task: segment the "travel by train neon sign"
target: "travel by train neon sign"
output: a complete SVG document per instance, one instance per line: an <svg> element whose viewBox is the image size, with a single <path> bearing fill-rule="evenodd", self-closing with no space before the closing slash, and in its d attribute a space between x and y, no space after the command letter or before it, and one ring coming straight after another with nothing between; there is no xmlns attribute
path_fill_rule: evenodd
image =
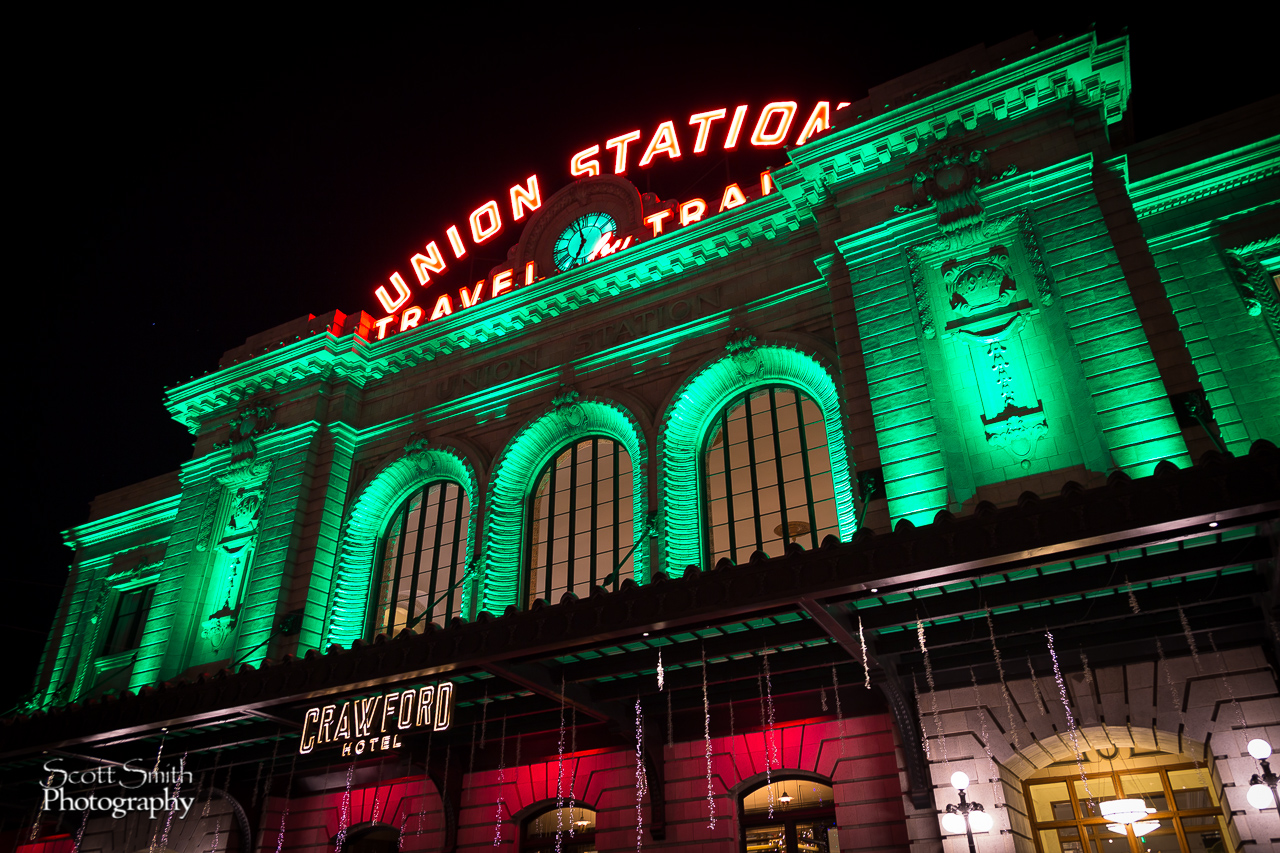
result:
<svg viewBox="0 0 1280 853"><path fill-rule="evenodd" d="M706 110L690 115L686 127L673 120L660 121L650 135L634 129L577 151L569 159L569 177L576 179L601 175L610 166L614 175L625 175L632 166L645 170L662 160L679 161L686 153L701 157L712 151L733 151L744 141L752 148L777 149L789 143L797 147L831 127L832 102L819 100L808 113L802 113L797 101L773 101L753 115L749 104ZM510 187L504 197L490 199L471 212L463 227L453 223L444 229L443 239L431 239L408 260L413 276L423 288L448 271L452 262L466 258L469 249L483 245L500 234L507 223L518 223L542 206L543 183L536 173ZM456 291L436 293L429 309L410 303L414 295L403 273L396 271L373 292L386 315L374 323L377 339L427 323L533 283L540 277L532 261L521 270L506 269ZM643 218L653 238L668 229L687 226L705 218L712 207L705 199L694 197ZM627 249L634 238L606 232L592 250L589 261ZM735 182L725 187L716 213L746 203L748 194ZM760 195L774 190L768 171L761 174ZM807 115L796 134L791 134L801 115ZM849 102L837 102L835 111L849 106ZM503 213L509 206L510 220L504 220Z"/></svg>

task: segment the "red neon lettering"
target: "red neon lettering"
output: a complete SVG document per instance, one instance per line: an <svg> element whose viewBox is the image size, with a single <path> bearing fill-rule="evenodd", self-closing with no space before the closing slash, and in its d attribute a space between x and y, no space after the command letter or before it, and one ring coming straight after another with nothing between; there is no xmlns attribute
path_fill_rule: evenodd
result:
<svg viewBox="0 0 1280 853"><path fill-rule="evenodd" d="M446 265L436 241L431 241L426 247L426 254L416 254L411 258L411 262L417 275L420 284L425 285L429 282L429 272L434 272L440 274L445 271Z"/></svg>
<svg viewBox="0 0 1280 853"><path fill-rule="evenodd" d="M740 105L735 110L725 142L724 147L727 150L735 149L738 143L740 134L745 116L748 109L748 105Z"/></svg>
<svg viewBox="0 0 1280 853"><path fill-rule="evenodd" d="M583 158L592 157L600 152L600 147L596 145L572 155L570 166L571 175L575 177L586 176L596 176L600 174L600 165L598 160L592 159L588 160Z"/></svg>
<svg viewBox="0 0 1280 853"><path fill-rule="evenodd" d="M396 298L392 298L384 285L377 288L375 294L383 308L389 313L393 313L409 299L411 294L401 275L397 272L391 275L389 280L396 290Z"/></svg>
<svg viewBox="0 0 1280 853"><path fill-rule="evenodd" d="M400 331L403 332L418 325L423 315L423 311L420 307L415 305L404 311L401 320Z"/></svg>
<svg viewBox="0 0 1280 853"><path fill-rule="evenodd" d="M536 175L531 175L527 180L526 188L516 184L510 188L510 195L513 217L513 221L519 221L525 214L525 207L531 212L537 210L541 205L540 192Z"/></svg>
<svg viewBox="0 0 1280 853"><path fill-rule="evenodd" d="M451 315L453 312L452 301L447 293L441 295L437 300L430 317L428 321L433 321L445 316Z"/></svg>
<svg viewBox="0 0 1280 853"><path fill-rule="evenodd" d="M760 173L760 177L761 195L767 195L773 192L776 188L770 172L767 170Z"/></svg>
<svg viewBox="0 0 1280 853"><path fill-rule="evenodd" d="M527 286L535 282L535 261L528 261L525 266L525 272L524 285Z"/></svg>
<svg viewBox="0 0 1280 853"><path fill-rule="evenodd" d="M736 207L746 203L745 195L737 183L732 183L725 188L721 203L719 210L722 211Z"/></svg>
<svg viewBox="0 0 1280 853"><path fill-rule="evenodd" d="M676 136L674 125L673 121L663 121L658 127L639 163L641 169L649 166L655 156L660 153L666 153L669 158L673 160L678 159L682 156Z"/></svg>
<svg viewBox="0 0 1280 853"><path fill-rule="evenodd" d="M463 308L471 307L479 302L483 297L483 289L486 282L482 280L477 282L473 290L469 292L465 286L459 290Z"/></svg>
<svg viewBox="0 0 1280 853"><path fill-rule="evenodd" d="M691 223L701 220L706 210L706 204L704 200L700 198L696 198L680 204L680 221L682 226L686 226Z"/></svg>
<svg viewBox="0 0 1280 853"><path fill-rule="evenodd" d="M509 269L498 273L492 278L492 296L497 297L502 293L513 288L514 284L512 280L514 270Z"/></svg>
<svg viewBox="0 0 1280 853"><path fill-rule="evenodd" d="M837 111L845 108L851 105L851 102L838 102L837 107L836 106Z"/></svg>
<svg viewBox="0 0 1280 853"><path fill-rule="evenodd" d="M725 107L695 114L690 117L689 124L699 126L693 150L694 154L700 154L705 151L709 138L710 126L713 121L725 118L727 114Z"/></svg>
<svg viewBox="0 0 1280 853"><path fill-rule="evenodd" d="M618 149L615 158L615 174L624 174L626 170L626 151L629 143L640 139L640 131L636 130L613 138L606 142L606 149Z"/></svg>
<svg viewBox="0 0 1280 853"><path fill-rule="evenodd" d="M652 228L653 236L657 237L663 233L663 228L662 224L663 220L672 216L672 211L664 209L644 218L644 223Z"/></svg>
<svg viewBox="0 0 1280 853"><path fill-rule="evenodd" d="M606 232L600 239L586 260L591 261L612 254L628 247L632 241L632 237L628 236L625 240L613 240L613 232Z"/></svg>
<svg viewBox="0 0 1280 853"><path fill-rule="evenodd" d="M830 105L828 101L819 101L804 126L796 141L797 146L805 144L811 137L830 128Z"/></svg>
<svg viewBox="0 0 1280 853"><path fill-rule="evenodd" d="M798 105L793 101L773 102L765 106L758 120L751 138L751 144L756 147L774 147L784 143ZM781 116L776 130L769 133L767 129L774 115Z"/></svg>
<svg viewBox="0 0 1280 853"><path fill-rule="evenodd" d="M456 258L461 258L466 254L466 250L463 244L456 226L451 225L446 229L446 233Z"/></svg>
<svg viewBox="0 0 1280 853"><path fill-rule="evenodd" d="M387 325L395 320L395 316L387 316L375 322L375 325L378 331L376 339L381 340L385 338Z"/></svg>
<svg viewBox="0 0 1280 853"><path fill-rule="evenodd" d="M499 232L502 227L499 210L496 201L491 200L471 213L469 218L471 230L474 241L478 244L482 243ZM480 218L486 214L489 218L489 223L487 227L482 228L480 224Z"/></svg>

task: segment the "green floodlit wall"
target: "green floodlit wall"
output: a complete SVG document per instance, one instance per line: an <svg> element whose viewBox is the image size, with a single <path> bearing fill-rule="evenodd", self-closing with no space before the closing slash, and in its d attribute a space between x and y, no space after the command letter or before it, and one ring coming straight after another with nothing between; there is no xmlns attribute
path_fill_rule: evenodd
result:
<svg viewBox="0 0 1280 853"><path fill-rule="evenodd" d="M480 600L477 609L500 614L510 605L522 606L521 586L525 561L527 498L542 467L560 450L577 441L594 436L610 438L624 446L633 463L633 533L636 546L632 556L636 583L648 583L649 550L647 534L647 452L642 432L633 416L619 405L605 399L585 399L559 406L525 426L509 443L494 468L486 504Z"/></svg>
<svg viewBox="0 0 1280 853"><path fill-rule="evenodd" d="M817 403L823 413L835 490L837 514L841 539L847 541L856 530L856 514L838 391L830 373L812 356L784 346L763 345L723 357L689 379L676 394L664 420L659 437L658 455L661 468L661 500L665 516L662 536L665 571L679 573L688 565L702 566L707 558L706 534L703 521L701 479L702 445L712 422L731 398L757 387L779 384L801 389Z"/></svg>
<svg viewBox="0 0 1280 853"><path fill-rule="evenodd" d="M1038 244L1052 302L1038 309L1063 330L1066 345L1053 357L1083 378L1081 388L1066 404L1076 425L1073 436L1061 428L1047 438L1082 443L1084 463L1120 469L1135 477L1148 476L1164 458L1186 468L1190 458L1095 194L1092 156L1085 155L1049 168L1002 182L984 193L987 222L1025 215ZM913 292L907 249L918 247L935 259L948 253L930 210L897 218L836 242L849 268L891 518L927 525L941 509L953 510L964 499L961 472L966 463L945 453L947 422L937 400L954 396L932 376L924 328L922 297ZM1036 384L1049 387L1061 365L1045 364L1043 353L1029 365ZM994 237L958 243L950 248L952 256L969 257L1000 241ZM947 364L935 367L951 374L954 387L961 388L974 382L962 376L971 366ZM1101 459L1089 449L1094 422L1105 453Z"/></svg>
<svg viewBox="0 0 1280 853"><path fill-rule="evenodd" d="M429 482L450 481L464 488L472 507L467 534L467 554L474 550L477 507L477 480L470 464L451 448L430 448L414 453L408 453L388 465L366 486L355 500L342 539L334 586L333 600L323 646L336 643L346 647L358 639L368 639L370 605L378 547L387 525L404 501L417 489ZM470 583L462 584L462 613L469 613Z"/></svg>

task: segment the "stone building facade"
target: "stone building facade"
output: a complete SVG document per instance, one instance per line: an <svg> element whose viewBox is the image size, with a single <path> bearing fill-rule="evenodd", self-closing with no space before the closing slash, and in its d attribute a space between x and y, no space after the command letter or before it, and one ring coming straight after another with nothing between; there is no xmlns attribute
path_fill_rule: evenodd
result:
<svg viewBox="0 0 1280 853"><path fill-rule="evenodd" d="M7 797L38 801L42 754L79 768L181 756L203 805L186 819L36 809L17 850L577 850L965 851L970 841L943 821L959 769L993 821L974 840L981 851L1269 850L1280 819L1247 803L1253 737L1280 743L1274 598L1280 457L1267 440L1280 435L1280 141L1275 100L1132 148L1118 145L1129 96L1128 44L1085 37L1041 43L1029 36L936 63L841 109L739 203L674 226L689 199L659 200L616 176L589 176L542 200L504 264L441 312L438 291L424 288L387 318L338 312L296 319L227 352L215 371L167 392L168 410L195 435L195 453L176 473L99 497L88 521L65 534L76 555L28 708L2 726ZM451 719L326 747L323 708L406 695L450 681ZM1099 804L1128 795L1150 803L1158 828L1110 832ZM588 261L579 236L606 232L633 243Z"/></svg>

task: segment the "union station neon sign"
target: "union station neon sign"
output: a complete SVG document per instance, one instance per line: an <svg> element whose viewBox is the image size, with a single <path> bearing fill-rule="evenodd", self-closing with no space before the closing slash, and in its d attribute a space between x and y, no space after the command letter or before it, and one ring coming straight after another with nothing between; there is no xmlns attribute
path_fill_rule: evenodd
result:
<svg viewBox="0 0 1280 853"><path fill-rule="evenodd" d="M689 116L686 129L677 130L676 120L664 120L647 136L638 128L589 146L573 154L568 161L570 177L576 179L601 175L603 169L612 167L612 174L625 175L630 167L649 168L661 160L679 161L687 152L700 157L711 151L735 151L743 141L754 148L777 149L790 142L797 147L831 127L831 101L819 101L805 114L796 101L774 101L753 113L749 104L697 112ZM419 285L425 287L448 270L451 262L465 258L470 247L481 246L501 233L505 226L503 211L509 207L511 223L517 223L542 206L542 183L536 173L510 187L505 198L488 200L470 213L463 227L453 223L444 229L444 250L439 239L431 239L408 262ZM389 284L376 287L374 294L386 315L375 322L377 340L439 319L541 279L532 260L522 270L504 269L454 293L440 292L429 309L409 304L414 294L399 270L389 275ZM703 219L711 208L706 199L692 198L643 217L652 238L669 229L687 226ZM593 247L588 262L630 247L634 237L604 233ZM725 187L716 213L747 203L746 193L736 182ZM775 189L768 171L761 173L760 195L767 195ZM835 110L849 106L849 102L837 102Z"/></svg>

